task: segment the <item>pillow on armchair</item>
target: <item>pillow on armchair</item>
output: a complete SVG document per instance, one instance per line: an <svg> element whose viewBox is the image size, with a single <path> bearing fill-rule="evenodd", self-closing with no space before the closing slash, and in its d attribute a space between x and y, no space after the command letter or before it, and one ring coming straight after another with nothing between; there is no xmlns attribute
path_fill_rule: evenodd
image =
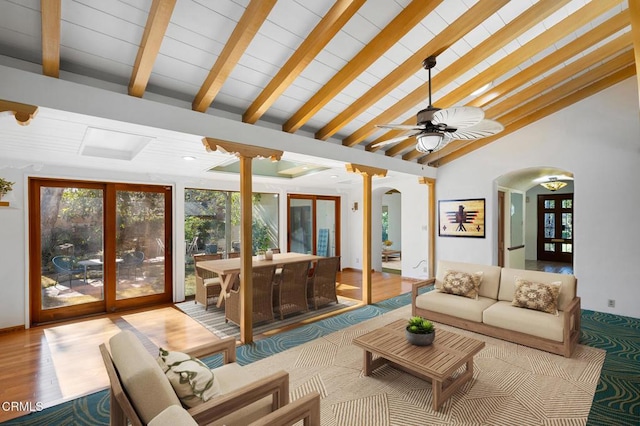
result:
<svg viewBox="0 0 640 426"><path fill-rule="evenodd" d="M187 354L175 351L169 351L160 347L157 362L165 373L181 402L186 406L191 408L209 400L214 396L218 394L218 386L214 379L214 374L202 361Z"/></svg>

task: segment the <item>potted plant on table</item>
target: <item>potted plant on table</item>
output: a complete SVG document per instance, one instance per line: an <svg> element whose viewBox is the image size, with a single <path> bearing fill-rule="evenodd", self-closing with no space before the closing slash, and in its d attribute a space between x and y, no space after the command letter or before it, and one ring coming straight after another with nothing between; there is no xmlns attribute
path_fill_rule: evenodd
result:
<svg viewBox="0 0 640 426"><path fill-rule="evenodd" d="M409 343L419 346L426 346L432 344L435 337L435 329L432 322L419 316L414 316L409 319L406 328L406 337Z"/></svg>

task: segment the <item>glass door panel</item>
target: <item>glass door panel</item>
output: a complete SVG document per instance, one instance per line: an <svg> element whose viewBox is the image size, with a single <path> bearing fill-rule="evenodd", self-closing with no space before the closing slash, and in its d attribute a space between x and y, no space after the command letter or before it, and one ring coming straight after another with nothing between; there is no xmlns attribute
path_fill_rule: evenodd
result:
<svg viewBox="0 0 640 426"><path fill-rule="evenodd" d="M289 220L290 232L288 233L289 243L289 251L299 253L312 254L314 246L313 243L313 200L305 199L290 199Z"/></svg>
<svg viewBox="0 0 640 426"><path fill-rule="evenodd" d="M336 203L332 200L323 200L319 199L316 203L316 254L320 256L325 256L327 257L336 255L336 231L336 218Z"/></svg>
<svg viewBox="0 0 640 426"><path fill-rule="evenodd" d="M166 274L164 256L157 256L157 240L165 241L166 216L165 205L165 194L160 192L117 190L115 194L116 228L116 239L115 244L117 277L115 296L116 300L128 299L165 293Z"/></svg>
<svg viewBox="0 0 640 426"><path fill-rule="evenodd" d="M538 221L539 225L538 236L538 251L537 256L538 260L565 262L572 262L573 244L572 245L573 233L573 194L554 194L552 195L539 195L538 206Z"/></svg>

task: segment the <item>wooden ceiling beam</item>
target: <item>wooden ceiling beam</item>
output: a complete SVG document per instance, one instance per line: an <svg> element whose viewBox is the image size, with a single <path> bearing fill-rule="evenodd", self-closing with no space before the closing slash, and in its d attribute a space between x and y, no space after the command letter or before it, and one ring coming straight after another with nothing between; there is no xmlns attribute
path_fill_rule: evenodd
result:
<svg viewBox="0 0 640 426"><path fill-rule="evenodd" d="M129 95L138 97L142 97L146 89L150 76L173 12L177 0L153 0L149 13L141 42L138 51L128 88Z"/></svg>
<svg viewBox="0 0 640 426"><path fill-rule="evenodd" d="M623 0L600 0L587 4L555 25L540 34L487 69L450 92L438 101L438 107L445 108L453 106L476 90L509 72L530 58L579 29L618 4ZM414 149L401 157L406 160L412 160L425 155Z"/></svg>
<svg viewBox="0 0 640 426"><path fill-rule="evenodd" d="M430 56L437 56L463 37L504 6L509 1L501 0L486 0L477 3L454 22L444 29L426 44L369 90L365 95L355 102L331 122L341 121L342 125L346 124L347 116L354 117L364 110L363 106L368 107L401 84L414 74L424 59ZM372 121L371 121L341 141L344 146L355 146L372 133L378 130L374 125L385 123L385 121ZM316 137L324 135L324 133L317 133ZM426 92L422 92L423 100Z"/></svg>
<svg viewBox="0 0 640 426"><path fill-rule="evenodd" d="M628 26L630 22L629 14L627 10L622 11L601 24L532 65L512 77L497 85L467 104L470 106L482 107L502 96L525 84L557 66L581 53L622 29ZM493 118L496 116L487 114L487 117ZM616 49L613 52L620 50Z"/></svg>
<svg viewBox="0 0 640 426"><path fill-rule="evenodd" d="M379 33L298 110L286 121L282 128L283 131L293 133L301 127L325 105L329 102L364 71L414 27L438 5L443 1L441 0L413 0Z"/></svg>
<svg viewBox="0 0 640 426"><path fill-rule="evenodd" d="M254 37L274 6L277 0L252 0L250 2L208 75L198 92L192 104L192 109L201 112L205 112L209 107Z"/></svg>
<svg viewBox="0 0 640 426"><path fill-rule="evenodd" d="M566 4L569 0L558 1L542 0L515 18L508 24L449 66L438 73L432 80L432 89L435 93L471 69L476 65L537 24ZM428 82L419 87L375 119L379 123L389 122L425 99L428 92ZM415 139L411 138L395 145L384 151L387 156L395 156L415 145ZM402 131L392 131L366 145L365 149L373 152L381 148L374 147L375 144L399 135ZM413 117L407 120L406 124L416 124Z"/></svg>
<svg viewBox="0 0 640 426"><path fill-rule="evenodd" d="M311 32L289 59L248 108L243 115L243 122L254 124L282 94L353 16L365 2L365 0L338 0Z"/></svg>
<svg viewBox="0 0 640 426"><path fill-rule="evenodd" d="M60 37L61 15L61 0L41 0L41 4L42 62L43 75L58 78L60 69Z"/></svg>
<svg viewBox="0 0 640 426"><path fill-rule="evenodd" d="M493 142L498 139L563 109L577 102L587 98L611 86L632 77L636 73L635 66L631 64L587 86L583 87L567 96L532 112L512 122L506 126L504 131L498 135L473 141L466 141L465 145L445 156L439 157L437 151L424 157L419 160L420 163L436 167L441 166L461 157L482 147Z"/></svg>
<svg viewBox="0 0 640 426"><path fill-rule="evenodd" d="M637 0L628 0L628 9L630 14L631 26L631 31L633 35L635 56L636 74L638 86L638 92L639 105L640 103L640 2Z"/></svg>
<svg viewBox="0 0 640 426"><path fill-rule="evenodd" d="M632 51L628 49L632 46L631 33L627 32L603 46L559 69L554 73L498 103L485 111L487 116L502 122L501 116L511 110L544 92L549 89L592 67L602 61L612 56L621 54L625 56L633 55Z"/></svg>

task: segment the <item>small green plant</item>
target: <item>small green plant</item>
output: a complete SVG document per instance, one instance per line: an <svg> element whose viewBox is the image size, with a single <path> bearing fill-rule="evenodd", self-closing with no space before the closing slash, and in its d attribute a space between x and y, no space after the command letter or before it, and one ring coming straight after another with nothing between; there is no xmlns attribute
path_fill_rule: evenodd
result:
<svg viewBox="0 0 640 426"><path fill-rule="evenodd" d="M414 316L409 319L406 329L411 333L418 334L429 334L434 331L434 327L432 323L428 320L418 316Z"/></svg>
<svg viewBox="0 0 640 426"><path fill-rule="evenodd" d="M15 182L10 182L4 179L5 178L0 178L0 198L12 190L14 183Z"/></svg>

